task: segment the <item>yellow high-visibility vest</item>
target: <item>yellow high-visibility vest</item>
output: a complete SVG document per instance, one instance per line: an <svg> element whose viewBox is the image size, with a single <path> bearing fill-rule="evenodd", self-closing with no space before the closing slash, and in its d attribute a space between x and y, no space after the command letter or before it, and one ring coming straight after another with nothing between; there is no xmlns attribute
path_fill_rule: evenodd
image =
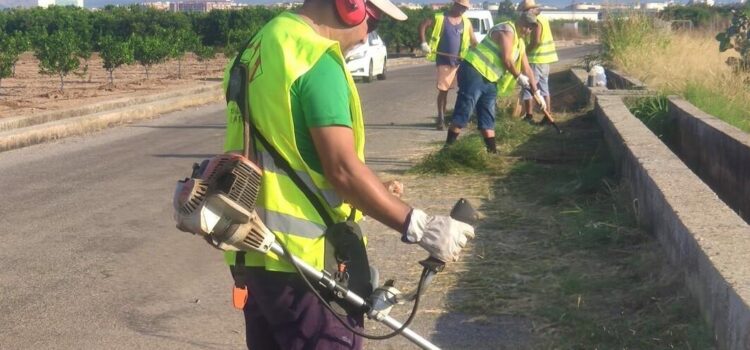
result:
<svg viewBox="0 0 750 350"><path fill-rule="evenodd" d="M469 50L464 60L469 63L483 76L490 82L496 82L498 86L498 95L506 95L513 93L515 78L511 73L507 71L503 63L503 54L502 50L492 38L490 34L494 31L490 30L490 33L475 47ZM513 56L515 60L516 68L519 69L522 61L522 54L525 49L525 43L520 39L514 24L509 21L498 24L498 26L505 24L510 25L513 29L514 33L513 44Z"/></svg>
<svg viewBox="0 0 750 350"><path fill-rule="evenodd" d="M542 64L557 62L558 58L549 22L547 18L541 15L537 15L537 23L539 24L541 32L540 41L539 45L531 51L527 53L529 63Z"/></svg>
<svg viewBox="0 0 750 350"><path fill-rule="evenodd" d="M439 46L439 42L442 35L443 26L445 15L441 12L435 14L433 24L434 26L429 43L430 49L430 53L426 55L426 59L434 62L436 59L436 54ZM468 18L462 15L463 33L462 33L460 50L458 55L461 59L465 57L471 44L470 42L471 34L470 22Z"/></svg>
<svg viewBox="0 0 750 350"><path fill-rule="evenodd" d="M276 17L261 29L242 54L241 60L249 69L247 96L256 130L268 140L324 205L334 222L344 222L352 211L352 207L341 199L324 176L307 165L297 148L291 104L291 86L301 76L310 70L324 54L331 52L340 65L348 83L350 109L357 157L364 162L364 126L360 102L356 87L348 71L338 42L322 37L296 14L286 12ZM263 170L261 188L256 205L256 209L261 219L275 235L278 241L289 249L290 253L302 259L316 269L324 269L325 236L326 224L310 201L281 167L275 164L269 152L257 141L255 145L255 160ZM239 150L243 148L243 123L239 108L234 101L227 104L227 127L224 147L225 151ZM291 272L295 269L287 262L272 254L266 255L247 251L244 264L248 266L265 266L266 270ZM225 260L232 266L235 262L235 252L225 252ZM229 78L230 62L224 74L224 88L226 92ZM355 221L362 219L358 212Z"/></svg>

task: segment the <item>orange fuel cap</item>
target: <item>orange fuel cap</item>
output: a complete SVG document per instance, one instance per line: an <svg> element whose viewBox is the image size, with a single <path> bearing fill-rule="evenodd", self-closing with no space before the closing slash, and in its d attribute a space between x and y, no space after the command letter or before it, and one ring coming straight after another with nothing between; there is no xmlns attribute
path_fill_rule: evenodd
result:
<svg viewBox="0 0 750 350"><path fill-rule="evenodd" d="M249 293L246 286L241 287L233 286L232 300L234 308L239 310L243 310L247 302Z"/></svg>

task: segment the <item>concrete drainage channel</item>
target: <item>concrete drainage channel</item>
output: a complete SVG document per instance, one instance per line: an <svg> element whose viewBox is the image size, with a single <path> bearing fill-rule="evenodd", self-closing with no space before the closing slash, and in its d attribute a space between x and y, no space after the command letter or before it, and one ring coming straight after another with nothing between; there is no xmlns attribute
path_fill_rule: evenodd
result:
<svg viewBox="0 0 750 350"><path fill-rule="evenodd" d="M699 110L684 100L674 97L669 98L670 121L674 122L678 142L671 147L683 156L684 162L637 118L629 110L623 99L651 95L643 84L616 72L607 71L608 87L586 87L587 75L584 70L574 69L570 73L582 87L589 101L594 103L596 117L623 179L629 185L639 222L656 235L673 265L682 268L688 289L697 300L703 316L711 326L720 349L750 349L750 233L750 226L705 183L695 174L698 173L738 211L747 215L750 195L750 136ZM686 163L698 170L694 173Z"/></svg>
<svg viewBox="0 0 750 350"><path fill-rule="evenodd" d="M19 116L0 119L0 152L23 147L65 137L84 134L100 130L109 127L139 120L153 118L163 114L191 107L219 101L224 98L220 83L213 82L193 88L182 90L137 97L128 97L99 103L67 110L50 112L27 116Z"/></svg>

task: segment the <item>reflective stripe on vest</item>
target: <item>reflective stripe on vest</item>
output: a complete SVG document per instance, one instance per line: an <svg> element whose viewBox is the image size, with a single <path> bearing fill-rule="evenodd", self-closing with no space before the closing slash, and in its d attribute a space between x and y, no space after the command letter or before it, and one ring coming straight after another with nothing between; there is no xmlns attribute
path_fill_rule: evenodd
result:
<svg viewBox="0 0 750 350"><path fill-rule="evenodd" d="M430 61L436 61L436 55L442 35L443 26L445 17L444 13L440 12L435 14L433 22L433 30L429 41L430 53L425 56ZM462 15L463 33L462 33L460 50L458 55L461 59L465 57L471 45L470 41L471 39L471 33L470 22L467 17Z"/></svg>
<svg viewBox="0 0 750 350"><path fill-rule="evenodd" d="M542 64L557 62L558 58L548 19L541 15L537 16L537 21L540 26L541 33L539 46L527 53L529 63Z"/></svg>
<svg viewBox="0 0 750 350"><path fill-rule="evenodd" d="M308 173L301 171L296 171L297 176L311 189L316 192L327 202L330 207L336 207L342 205L343 201L333 189L323 189L317 188L313 180ZM286 175L286 172L281 167L277 166L270 153L265 150L260 150L255 153L256 161L264 171L264 174L270 172Z"/></svg>
<svg viewBox="0 0 750 350"><path fill-rule="evenodd" d="M343 202L323 175L308 166L297 149L293 117L291 110L291 87L294 82L313 67L324 54L332 53L345 75L350 93L349 101L355 145L355 151L360 160L364 161L364 126L358 92L347 69L338 43L320 36L296 14L285 12L273 19L261 29L241 57L242 62L250 68L248 99L255 127L269 140L281 157L287 160L293 170L320 201L335 222L342 222L352 213L351 206ZM270 155L259 143L254 143L255 159L263 170L261 188L256 205L260 217L275 235L278 241L286 246L290 252L317 269L323 269L325 244L323 236L326 226L319 213L284 170L277 166ZM242 149L242 123L237 104L231 101L227 106L227 132L224 147L225 151ZM272 254L264 255L248 251L245 260L245 266L265 266L266 270L292 272L294 267ZM224 256L228 264L235 264L235 254L228 251ZM224 89L228 82L230 62L224 75ZM361 214L357 214L355 221L361 219Z"/></svg>

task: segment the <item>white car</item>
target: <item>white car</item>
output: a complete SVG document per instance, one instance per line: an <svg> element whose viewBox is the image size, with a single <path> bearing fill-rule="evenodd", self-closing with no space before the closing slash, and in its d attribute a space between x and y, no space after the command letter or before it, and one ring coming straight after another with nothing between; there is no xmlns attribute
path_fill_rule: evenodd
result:
<svg viewBox="0 0 750 350"><path fill-rule="evenodd" d="M360 77L366 82L370 82L376 77L380 80L386 79L386 72L387 52L385 44L379 36L376 31L369 33L366 42L351 49L346 55L346 65L353 77Z"/></svg>
<svg viewBox="0 0 750 350"><path fill-rule="evenodd" d="M473 28L475 36L478 42L481 42L489 31L494 25L492 16L489 10L467 10L464 15L471 21Z"/></svg>

